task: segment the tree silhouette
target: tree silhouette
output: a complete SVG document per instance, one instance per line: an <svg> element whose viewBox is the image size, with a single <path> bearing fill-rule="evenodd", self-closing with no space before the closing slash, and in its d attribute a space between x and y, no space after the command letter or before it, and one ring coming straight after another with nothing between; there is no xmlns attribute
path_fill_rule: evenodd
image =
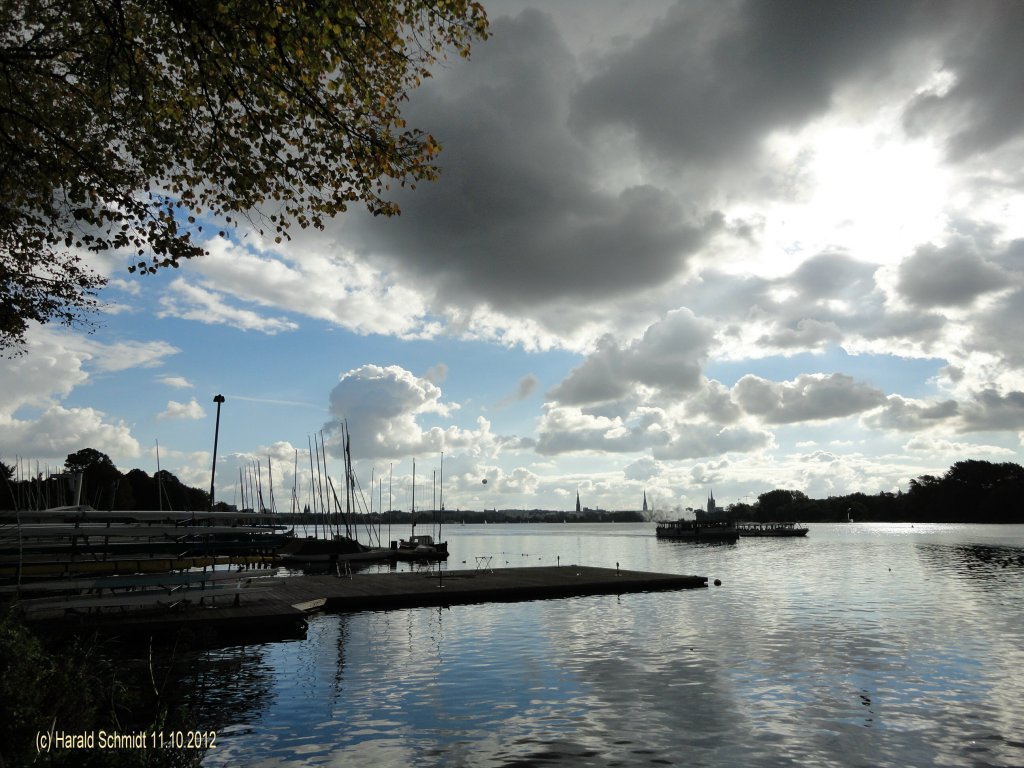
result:
<svg viewBox="0 0 1024 768"><path fill-rule="evenodd" d="M81 322L96 305L96 291L106 282L83 259L89 253L116 251L135 261L131 269L150 272L205 253L204 237L225 233L243 217L279 242L293 226L323 228L325 220L360 202L375 214L397 214L397 205L387 199L389 185L409 186L436 177L437 142L426 132L407 128L399 107L449 49L467 57L472 39L487 37L487 20L481 4L468 0L275 0L9 0L0 7L0 161L5 174L0 190L0 350L22 351L29 322Z"/></svg>

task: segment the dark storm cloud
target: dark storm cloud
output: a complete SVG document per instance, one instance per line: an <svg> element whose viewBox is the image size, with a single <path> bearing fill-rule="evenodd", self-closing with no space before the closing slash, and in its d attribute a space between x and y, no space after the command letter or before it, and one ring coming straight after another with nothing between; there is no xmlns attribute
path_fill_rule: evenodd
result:
<svg viewBox="0 0 1024 768"><path fill-rule="evenodd" d="M787 281L790 286L799 290L802 295L811 299L859 297L871 293L875 288L874 275L878 265L862 262L842 253L824 253L813 256L801 264L789 277Z"/></svg>
<svg viewBox="0 0 1024 768"><path fill-rule="evenodd" d="M925 308L948 306L968 306L983 294L1005 287L1007 283L1006 275L993 264L977 253L971 240L959 238L944 248L927 245L917 249L913 255L902 262L899 268L898 290L913 306Z"/></svg>
<svg viewBox="0 0 1024 768"><path fill-rule="evenodd" d="M836 87L850 79L886 73L893 53L911 30L929 19L908 2L754 2L679 3L651 31L628 48L607 57L600 72L580 89L574 102L574 122L584 128L619 126L632 131L657 162L715 166L740 162L770 130L799 125L828 109Z"/></svg>
<svg viewBox="0 0 1024 768"><path fill-rule="evenodd" d="M1024 392L1014 391L1003 394L993 389L987 389L978 393L973 401L963 406L963 423L961 430L965 432L1015 430L1024 429Z"/></svg>
<svg viewBox="0 0 1024 768"><path fill-rule="evenodd" d="M948 134L948 156L953 161L963 160L996 149L1020 136L1024 120L1024 44L1024 4L1013 0L997 2L958 3L944 48L943 66L956 80L945 92L933 92L920 95L905 113L905 125L911 133L933 133L937 130Z"/></svg>
<svg viewBox="0 0 1024 768"><path fill-rule="evenodd" d="M864 424L872 428L902 431L916 431L945 426L960 413L957 401L950 400L926 403L908 400L898 395L890 395L882 409L863 418Z"/></svg>
<svg viewBox="0 0 1024 768"><path fill-rule="evenodd" d="M951 400L926 402L908 400L896 395L889 396L883 408L863 418L864 424L871 428L910 432L951 426L962 433L1024 429L1024 392L1012 391L1004 394L992 389L985 389L974 393L961 402Z"/></svg>
<svg viewBox="0 0 1024 768"><path fill-rule="evenodd" d="M973 330L970 347L975 350L989 352L999 356L1014 367L1024 366L1024 334L1021 327L1021 321L1024 316L1024 290L1018 289L994 302L978 319Z"/></svg>
<svg viewBox="0 0 1024 768"><path fill-rule="evenodd" d="M445 148L440 158L441 179L398 197L403 215L385 222L361 218L357 225L367 247L390 258L438 290L442 301L490 305L506 312L561 300L594 301L658 286L678 273L691 253L723 225L720 214L687 211L671 193L647 183L606 189L596 183L605 159L593 157L567 126L567 98L580 74L549 16L530 10L513 19L497 18L493 24L494 38L476 48L471 63L424 87L410 110L410 123L428 126Z"/></svg>
<svg viewBox="0 0 1024 768"><path fill-rule="evenodd" d="M764 329L759 343L774 350L824 349L855 335L868 340L896 339L928 345L940 339L948 321L931 308L960 305L995 287L993 265L961 260L950 271L917 270L918 258L900 271L900 285L913 311L899 311L875 282L871 254L821 253L782 279L769 279L703 272L701 281L673 294L694 255L730 226L757 238L753 225L729 225L711 202L739 192L757 197L757 158L772 130L801 127L836 106L835 97L844 87L878 82L881 93L900 79L890 71L920 58L892 96L902 100L931 71L945 62L956 84L939 98L943 125L967 107L978 109L964 117L983 135L982 123L1001 125L1021 107L965 91L966 83L1006 95L1006 82L995 79L980 87L1002 50L1005 81L1016 84L1020 54L1007 50L1011 36L996 21L1014 26L1020 14L1001 2L986 5L976 32L963 5L944 2L726 2L681 2L649 29L576 57L549 15L532 9L510 18L493 14L493 38L476 47L471 62L450 65L414 94L408 110L409 124L426 127L443 145L440 180L396 193L403 215L386 221L355 214L343 223L342 241L391 264L399 281L417 285L440 316L452 310L451 328L474 321L473 309L491 308L567 338L589 326L607 332L610 318L629 317L623 337L671 307L685 306L720 321L722 338L731 324L757 321ZM623 396L626 383L589 379L567 402L595 402ZM924 105L914 102L907 123L924 128ZM643 170L627 165L636 147L650 164ZM615 365L612 351L587 366Z"/></svg>
<svg viewBox="0 0 1024 768"><path fill-rule="evenodd" d="M642 338L622 348L610 336L602 339L597 350L593 353L563 381L550 392L550 397L564 405L586 405L622 399L632 393L638 384L653 388L670 395L688 394L701 387L701 370L712 335L712 326L696 318L687 308L669 312L665 318L649 327Z"/></svg>

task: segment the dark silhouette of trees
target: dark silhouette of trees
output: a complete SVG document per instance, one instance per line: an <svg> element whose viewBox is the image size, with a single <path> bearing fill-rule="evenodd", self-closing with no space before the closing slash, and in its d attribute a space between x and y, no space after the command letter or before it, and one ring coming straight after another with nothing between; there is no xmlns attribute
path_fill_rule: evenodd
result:
<svg viewBox="0 0 1024 768"><path fill-rule="evenodd" d="M797 490L776 489L759 495L757 505L758 515L767 520L777 520L780 513L792 511L794 505L807 500L807 495Z"/></svg>
<svg viewBox="0 0 1024 768"><path fill-rule="evenodd" d="M73 476L80 473L82 477L81 502L97 509L118 511L145 510L205 511L208 507L208 491L187 486L168 470L161 470L151 477L141 469L133 469L123 475L106 454L90 447L67 455L64 477L56 481L39 476L18 481L14 478L12 469L0 461L0 509L38 508L72 503Z"/></svg>
<svg viewBox="0 0 1024 768"><path fill-rule="evenodd" d="M14 468L0 461L0 509L12 509L16 506L13 486L14 478Z"/></svg>
<svg viewBox="0 0 1024 768"><path fill-rule="evenodd" d="M116 506L121 474L107 455L92 448L86 448L68 455L65 461L65 469L69 474L82 473L81 503L86 504L98 509L110 509Z"/></svg>
<svg viewBox="0 0 1024 768"><path fill-rule="evenodd" d="M786 520L817 521L844 521L849 517L858 522L882 521L994 523L1024 523L1024 468L1014 463L996 463L974 460L956 462L943 476L926 475L910 480L907 493L882 492L876 495L856 493L819 500L809 499L800 491L774 490L760 495L756 505L733 505L729 512L737 519L776 521Z"/></svg>
<svg viewBox="0 0 1024 768"><path fill-rule="evenodd" d="M1024 522L1024 468L1014 463L996 463L974 460L956 462L941 478L926 476L911 482L906 498L906 511L908 518L916 520L931 520L943 522L988 522L993 523Z"/></svg>

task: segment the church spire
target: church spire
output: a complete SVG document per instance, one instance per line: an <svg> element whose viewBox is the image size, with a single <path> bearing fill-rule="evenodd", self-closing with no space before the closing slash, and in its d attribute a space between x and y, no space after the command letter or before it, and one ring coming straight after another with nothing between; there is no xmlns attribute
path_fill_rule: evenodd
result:
<svg viewBox="0 0 1024 768"><path fill-rule="evenodd" d="M649 511L648 510L648 503L646 495L646 490L644 490L643 499L643 505L642 510L645 512Z"/></svg>
<svg viewBox="0 0 1024 768"><path fill-rule="evenodd" d="M577 513L581 512L581 505L579 493L578 489L577 488L576 501L576 511Z"/></svg>

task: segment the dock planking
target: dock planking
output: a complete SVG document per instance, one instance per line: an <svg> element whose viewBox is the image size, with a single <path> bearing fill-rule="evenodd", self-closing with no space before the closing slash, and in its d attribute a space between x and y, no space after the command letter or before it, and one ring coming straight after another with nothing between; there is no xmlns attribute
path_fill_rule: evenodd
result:
<svg viewBox="0 0 1024 768"><path fill-rule="evenodd" d="M35 616L36 620L54 630L98 629L123 634L160 634L177 627L190 626L204 630L242 632L260 629L273 629L304 624L309 609L321 609L334 612L371 611L495 602L514 602L607 594L619 594L707 587L707 577L643 572L572 565L522 568L356 574L349 576L295 576L273 579L256 591L241 590L239 599L221 600L197 591L194 605L186 595L174 610L154 611L118 610L97 613L59 612ZM263 579L252 579L255 588Z"/></svg>

